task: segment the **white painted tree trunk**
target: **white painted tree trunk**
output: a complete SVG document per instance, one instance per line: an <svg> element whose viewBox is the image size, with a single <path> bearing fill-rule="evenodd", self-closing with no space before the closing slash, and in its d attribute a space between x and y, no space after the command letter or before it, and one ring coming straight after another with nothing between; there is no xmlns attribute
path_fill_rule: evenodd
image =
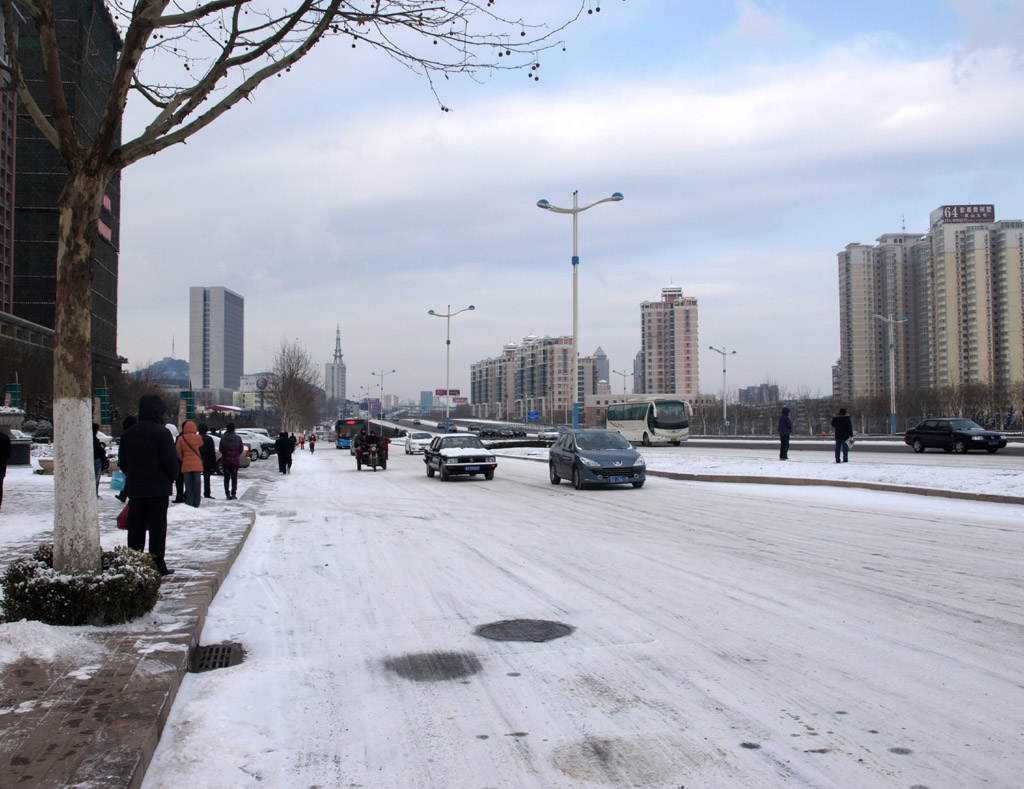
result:
<svg viewBox="0 0 1024 789"><path fill-rule="evenodd" d="M92 445L92 409L90 400L79 398L60 398L54 404L55 490L54 565L82 571L101 571L101 555Z"/></svg>

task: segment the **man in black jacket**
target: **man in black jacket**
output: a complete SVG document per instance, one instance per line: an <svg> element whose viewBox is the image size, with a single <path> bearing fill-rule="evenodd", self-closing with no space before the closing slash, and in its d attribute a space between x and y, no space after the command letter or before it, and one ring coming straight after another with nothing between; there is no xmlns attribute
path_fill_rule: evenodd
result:
<svg viewBox="0 0 1024 789"><path fill-rule="evenodd" d="M174 572L168 569L164 559L166 539L168 500L179 472L179 462L171 433L162 423L166 407L158 395L143 395L139 403L138 422L125 431L121 439L118 462L126 477L126 489L129 499L127 546L144 551L147 531L149 535L149 552L153 557L162 576Z"/></svg>
<svg viewBox="0 0 1024 789"><path fill-rule="evenodd" d="M838 413L831 419L831 427L833 428L835 437L835 463L848 462L849 446L849 441L854 435L851 417L847 412L845 408L840 408Z"/></svg>

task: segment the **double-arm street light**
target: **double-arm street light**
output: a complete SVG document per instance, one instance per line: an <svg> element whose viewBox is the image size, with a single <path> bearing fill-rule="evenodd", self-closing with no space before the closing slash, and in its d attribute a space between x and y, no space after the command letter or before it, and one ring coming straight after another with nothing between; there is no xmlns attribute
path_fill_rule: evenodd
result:
<svg viewBox="0 0 1024 789"><path fill-rule="evenodd" d="M887 323L887 329L889 349L889 374L890 404L890 434L897 434L896 421L895 388L895 360L894 327L909 321L907 317L896 320L891 314L887 316L883 316L870 310L868 314Z"/></svg>
<svg viewBox="0 0 1024 789"><path fill-rule="evenodd" d="M735 350L728 352L724 347L720 349L709 345L709 349L721 354L723 359L723 398L722 435L728 434L727 410L727 394L726 371L726 356L736 354Z"/></svg>
<svg viewBox="0 0 1024 789"><path fill-rule="evenodd" d="M622 376L623 382L623 395L627 394L626 385L626 378L635 374L631 372L625 372L616 370L612 370L611 372L618 375Z"/></svg>
<svg viewBox="0 0 1024 789"><path fill-rule="evenodd" d="M450 389L450 319L455 315L467 311L475 310L475 305L470 305L467 307L453 312L448 304L446 313L439 313L433 310L428 310L428 314L436 317L445 318L447 326L446 333L446 378L445 395L446 399L445 420L445 432L450 432L450 404L451 400Z"/></svg>
<svg viewBox="0 0 1024 789"><path fill-rule="evenodd" d="M573 278L573 326L571 360L572 367L571 378L572 403L573 409L573 429L579 429L579 399L578 395L579 385L578 318L578 267L579 263L578 248L578 214L592 207L605 202L622 201L623 195L617 191L610 196L580 207L578 201L578 191L573 191L573 208L564 208L556 206L545 199L538 200L537 206L543 209L557 213L571 214L573 221L573 251L572 256Z"/></svg>
<svg viewBox="0 0 1024 789"><path fill-rule="evenodd" d="M383 407L384 391L384 377L389 374L397 372L395 369L386 371L382 370L379 374L375 371L370 374L380 377L380 386L381 392L379 412L380 420L380 433L383 437L384 430L383 419L384 421Z"/></svg>

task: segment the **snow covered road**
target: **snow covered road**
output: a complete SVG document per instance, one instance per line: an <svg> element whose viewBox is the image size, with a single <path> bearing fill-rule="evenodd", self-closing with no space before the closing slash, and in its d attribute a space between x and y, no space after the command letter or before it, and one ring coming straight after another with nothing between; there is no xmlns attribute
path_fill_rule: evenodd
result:
<svg viewBox="0 0 1024 789"><path fill-rule="evenodd" d="M501 458L495 479L427 479L420 456L404 456L398 448L387 471L356 471L349 454L330 450L297 457L293 475L271 477L266 505L208 616L202 644L239 641L248 652L240 666L187 677L143 787L622 787L1017 787L1022 768L1024 637L1022 532L1018 507L861 491L688 483L652 478L643 489L577 491L548 483L544 464ZM493 641L475 634L481 625L512 619L548 620L571 626L571 634L544 643Z"/></svg>

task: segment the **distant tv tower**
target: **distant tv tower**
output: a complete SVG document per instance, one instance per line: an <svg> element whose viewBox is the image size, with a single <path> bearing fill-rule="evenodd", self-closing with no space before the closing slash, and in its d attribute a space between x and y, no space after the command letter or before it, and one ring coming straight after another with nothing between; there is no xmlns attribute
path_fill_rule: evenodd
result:
<svg viewBox="0 0 1024 789"><path fill-rule="evenodd" d="M172 335L172 347L171 358L175 358L175 339L173 333Z"/></svg>

